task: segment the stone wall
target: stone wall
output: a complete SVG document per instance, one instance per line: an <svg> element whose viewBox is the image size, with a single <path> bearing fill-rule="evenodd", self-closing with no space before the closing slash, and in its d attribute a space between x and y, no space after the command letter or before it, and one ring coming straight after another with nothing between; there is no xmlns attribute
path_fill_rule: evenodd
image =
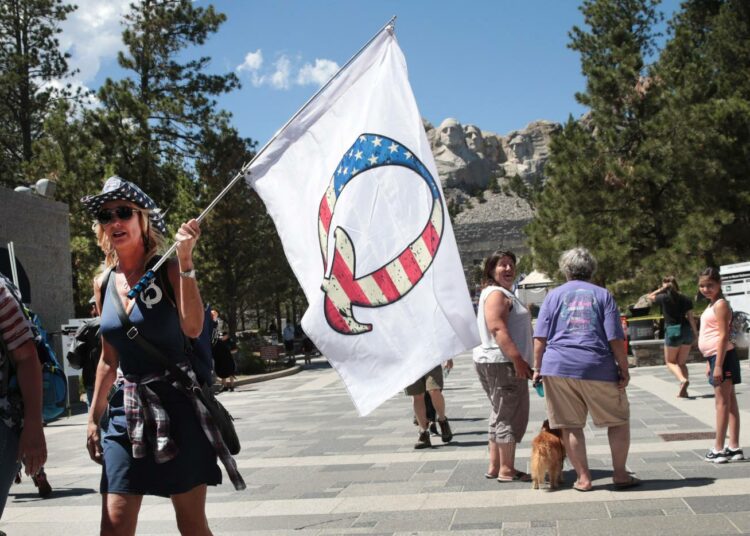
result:
<svg viewBox="0 0 750 536"><path fill-rule="evenodd" d="M13 241L17 261L27 276L30 287L30 306L42 318L44 329L56 333L74 313L68 205L27 193L19 193L0 187L0 256L7 258L7 243ZM6 277L11 278L11 274L7 272Z"/></svg>
<svg viewBox="0 0 750 536"><path fill-rule="evenodd" d="M471 266L479 265L483 259L499 248L513 250L519 256L529 251L526 242L526 238L522 230L527 221L506 220L468 224L459 224L454 226L454 231L462 263L465 269Z"/></svg>
<svg viewBox="0 0 750 536"><path fill-rule="evenodd" d="M484 195L485 202L481 203L474 201L474 206L463 210L452 220L462 264L466 272L494 251L501 248L513 250L519 257L529 251L523 228L532 220L533 212L527 202L517 197L488 191Z"/></svg>

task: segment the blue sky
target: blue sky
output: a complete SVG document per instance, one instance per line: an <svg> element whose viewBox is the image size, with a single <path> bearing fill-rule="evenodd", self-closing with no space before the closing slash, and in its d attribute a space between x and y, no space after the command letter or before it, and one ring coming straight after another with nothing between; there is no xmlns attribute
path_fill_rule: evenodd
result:
<svg viewBox="0 0 750 536"><path fill-rule="evenodd" d="M407 60L412 85L422 116L437 125L448 116L502 135L540 118L561 122L571 114L576 117L585 111L574 99L575 92L584 89L578 54L567 48L569 29L584 22L576 1L568 0L479 0L472 1L422 0L381 0L374 2L355 0L219 0L211 3L229 19L197 53L212 56L211 71L238 73L244 87L220 99L219 105L234 115L233 123L243 136L265 143L340 65L344 64L391 16L397 15L396 34ZM96 89L107 76L119 77L115 57L119 46L119 19L130 0L78 0L79 10L65 26L63 45L74 55L70 63L80 68L79 83ZM661 7L669 16L678 5L678 0L666 0ZM197 5L208 5L207 0L196 0Z"/></svg>

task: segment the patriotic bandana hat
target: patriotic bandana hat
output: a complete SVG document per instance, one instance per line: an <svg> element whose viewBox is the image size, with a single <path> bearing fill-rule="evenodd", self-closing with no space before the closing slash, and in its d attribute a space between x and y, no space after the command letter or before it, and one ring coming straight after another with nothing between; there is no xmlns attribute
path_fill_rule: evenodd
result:
<svg viewBox="0 0 750 536"><path fill-rule="evenodd" d="M148 210L149 219L159 233L165 236L167 235L167 229L163 218L163 214L154 201L136 185L117 176L112 176L106 181L100 194L87 196L81 199L81 201L89 212L94 216L98 213L104 203L109 201L120 200L124 200L129 201L142 208Z"/></svg>

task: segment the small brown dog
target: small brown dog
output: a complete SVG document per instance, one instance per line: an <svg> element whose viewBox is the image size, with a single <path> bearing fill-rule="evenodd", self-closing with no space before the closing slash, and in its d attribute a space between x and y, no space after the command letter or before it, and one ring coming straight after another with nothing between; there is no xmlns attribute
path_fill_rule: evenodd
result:
<svg viewBox="0 0 750 536"><path fill-rule="evenodd" d="M565 450L561 438L562 434L560 430L552 430L549 425L549 420L544 420L540 433L532 440L531 459L530 463L533 489L539 489L540 485L545 482L545 475L549 475L550 489L557 489L563 482L562 470L565 456Z"/></svg>

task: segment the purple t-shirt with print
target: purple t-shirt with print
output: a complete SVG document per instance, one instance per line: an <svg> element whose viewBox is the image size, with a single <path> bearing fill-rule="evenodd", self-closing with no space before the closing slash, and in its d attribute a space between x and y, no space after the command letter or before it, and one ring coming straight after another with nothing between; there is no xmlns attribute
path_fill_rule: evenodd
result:
<svg viewBox="0 0 750 536"><path fill-rule="evenodd" d="M556 376L580 379L618 382L618 374L614 356L609 345L609 341L624 338L619 312L613 296L605 289L585 281L572 280L555 289L547 295L541 307L534 331L534 337L547 338L547 346L543 356L541 372L541 376Z"/></svg>

